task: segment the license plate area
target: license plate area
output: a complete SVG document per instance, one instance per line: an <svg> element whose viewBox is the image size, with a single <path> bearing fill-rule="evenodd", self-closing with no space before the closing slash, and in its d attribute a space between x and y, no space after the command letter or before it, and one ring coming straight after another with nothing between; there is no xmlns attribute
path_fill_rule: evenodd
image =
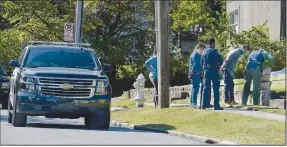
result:
<svg viewBox="0 0 287 147"><path fill-rule="evenodd" d="M73 106L71 105L62 104L58 104L58 111L61 112L72 112L73 110Z"/></svg>

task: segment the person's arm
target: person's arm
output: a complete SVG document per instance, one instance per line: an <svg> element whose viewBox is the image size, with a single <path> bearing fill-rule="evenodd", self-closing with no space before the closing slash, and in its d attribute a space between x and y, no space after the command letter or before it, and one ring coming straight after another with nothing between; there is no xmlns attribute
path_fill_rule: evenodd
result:
<svg viewBox="0 0 287 147"><path fill-rule="evenodd" d="M218 62L219 66L222 66L223 63L223 59L221 54L218 50Z"/></svg>
<svg viewBox="0 0 287 147"><path fill-rule="evenodd" d="M192 59L193 55L191 55L190 58L189 64L190 62L189 68L189 72L193 71L192 70L192 66L193 62Z"/></svg>
<svg viewBox="0 0 287 147"><path fill-rule="evenodd" d="M270 63L271 68L274 64L274 58L269 54L265 51L262 51L262 55L264 56L264 59L267 59Z"/></svg>
<svg viewBox="0 0 287 147"><path fill-rule="evenodd" d="M233 54L232 50L231 52L227 54L227 57L224 61L220 69L220 70L224 70L223 69L228 63L229 62L230 62L232 58L232 52Z"/></svg>
<svg viewBox="0 0 287 147"><path fill-rule="evenodd" d="M236 55L236 52L234 51L230 51L227 55L226 60L225 58L224 62L222 66L224 66L228 64Z"/></svg>
<svg viewBox="0 0 287 147"><path fill-rule="evenodd" d="M200 62L201 61L200 63L202 68L204 69L204 63L205 65L204 60L204 59L206 55L206 51L203 52Z"/></svg>
<svg viewBox="0 0 287 147"><path fill-rule="evenodd" d="M198 55L194 57L194 61L193 62L194 66L199 67L197 66L201 66L201 57Z"/></svg>

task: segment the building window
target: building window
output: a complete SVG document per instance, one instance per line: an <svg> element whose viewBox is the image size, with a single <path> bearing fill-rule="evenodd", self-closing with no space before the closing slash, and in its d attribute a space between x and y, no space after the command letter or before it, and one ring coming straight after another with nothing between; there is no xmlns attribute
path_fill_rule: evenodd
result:
<svg viewBox="0 0 287 147"><path fill-rule="evenodd" d="M233 26L236 33L239 33L239 9L237 9L235 10L230 13L231 22L231 26Z"/></svg>

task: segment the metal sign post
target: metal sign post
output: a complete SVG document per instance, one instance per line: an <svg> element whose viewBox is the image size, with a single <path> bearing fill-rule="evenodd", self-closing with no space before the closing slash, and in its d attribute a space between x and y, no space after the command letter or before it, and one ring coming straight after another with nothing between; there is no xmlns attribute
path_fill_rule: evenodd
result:
<svg viewBox="0 0 287 147"><path fill-rule="evenodd" d="M83 0L77 0L76 11L76 19L75 21L76 25L76 29L75 33L76 31L75 38L75 43L80 43L81 41L81 37L82 25L83 9Z"/></svg>
<svg viewBox="0 0 287 147"><path fill-rule="evenodd" d="M65 23L64 28L64 41L67 42L74 42L74 24L72 23Z"/></svg>

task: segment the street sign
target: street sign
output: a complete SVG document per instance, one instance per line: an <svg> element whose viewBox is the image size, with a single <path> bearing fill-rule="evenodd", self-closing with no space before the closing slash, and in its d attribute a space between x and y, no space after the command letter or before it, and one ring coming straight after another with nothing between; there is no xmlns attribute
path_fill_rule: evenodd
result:
<svg viewBox="0 0 287 147"><path fill-rule="evenodd" d="M74 42L74 24L72 23L65 23L64 28L64 41L67 42Z"/></svg>

